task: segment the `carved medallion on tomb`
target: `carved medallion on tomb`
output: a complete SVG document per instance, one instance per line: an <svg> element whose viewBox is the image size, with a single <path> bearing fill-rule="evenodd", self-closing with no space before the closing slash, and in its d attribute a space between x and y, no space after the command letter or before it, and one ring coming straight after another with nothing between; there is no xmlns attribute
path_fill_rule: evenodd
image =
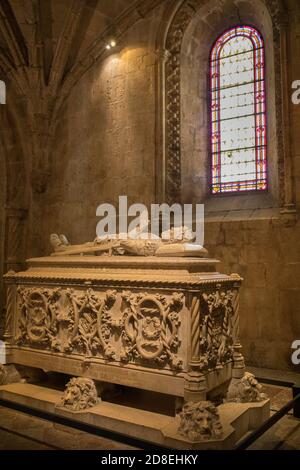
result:
<svg viewBox="0 0 300 470"><path fill-rule="evenodd" d="M76 352L88 356L96 356L100 354L106 358L112 359L116 356L109 340L112 320L110 310L114 303L116 295L114 291L107 291L104 296L89 289L85 291L75 291L71 289L65 289L18 288L18 298L20 315L18 323L19 333L15 341L19 345L43 348L66 353Z"/></svg>
<svg viewBox="0 0 300 470"><path fill-rule="evenodd" d="M37 347L53 347L56 341L57 325L55 310L55 305L60 294L59 289L55 290L51 290L35 288L18 288L18 298L20 315L19 322L19 334L16 339L17 344L28 344Z"/></svg>
<svg viewBox="0 0 300 470"><path fill-rule="evenodd" d="M72 310L75 317L75 328L69 341L67 348L67 352L78 352L90 356L102 355L108 359L115 359L115 352L109 340L111 334L112 318L110 314L110 310L114 304L116 297L116 291L107 291L104 297L90 289L85 292L75 292L70 289L67 294L72 306Z"/></svg>
<svg viewBox="0 0 300 470"><path fill-rule="evenodd" d="M222 291L221 285L217 285L216 290L202 294L201 309L202 315L200 343L201 347L201 368L204 371L216 368L222 368L224 364L233 358L233 331L234 307L233 303L234 295L232 291Z"/></svg>
<svg viewBox="0 0 300 470"><path fill-rule="evenodd" d="M182 361L177 355L178 350L180 343L178 332L180 324L179 313L183 306L184 302L184 296L175 292L172 297L168 298L159 294L154 295L142 294L136 294L126 291L122 295L125 304L124 317L124 328L122 332L122 337L124 342L124 346L121 356L121 360L125 362L136 361L146 364L159 366L163 367L168 365L173 369L182 370Z"/></svg>

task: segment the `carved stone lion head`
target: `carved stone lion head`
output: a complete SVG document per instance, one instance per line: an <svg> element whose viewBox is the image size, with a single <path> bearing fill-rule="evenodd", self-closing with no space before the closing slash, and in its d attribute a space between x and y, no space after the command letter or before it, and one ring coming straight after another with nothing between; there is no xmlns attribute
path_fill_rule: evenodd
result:
<svg viewBox="0 0 300 470"><path fill-rule="evenodd" d="M241 379L233 380L229 388L226 398L225 402L237 402L242 403L259 402L267 399L267 395L261 392L262 387L257 380L254 375L246 371L244 375Z"/></svg>
<svg viewBox="0 0 300 470"><path fill-rule="evenodd" d="M96 405L100 402L97 392L96 387L93 380L86 378L82 378L74 378L69 381L66 387L60 406L67 408L73 411L80 411L92 407Z"/></svg>
<svg viewBox="0 0 300 470"><path fill-rule="evenodd" d="M217 408L209 401L204 401L202 402L189 402L185 404L181 413L180 414L181 421L178 432L185 437L194 442L203 440L221 438L223 431Z"/></svg>

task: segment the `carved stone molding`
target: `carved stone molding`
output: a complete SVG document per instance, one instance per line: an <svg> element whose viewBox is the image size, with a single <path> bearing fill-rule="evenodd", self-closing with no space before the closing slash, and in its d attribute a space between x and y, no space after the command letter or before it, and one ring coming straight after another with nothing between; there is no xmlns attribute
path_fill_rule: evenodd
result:
<svg viewBox="0 0 300 470"><path fill-rule="evenodd" d="M199 371L198 363L190 363L191 371L187 374L186 374L184 386L184 400L187 402L197 402L201 401L206 400L207 392L207 384L205 374Z"/></svg>
<svg viewBox="0 0 300 470"><path fill-rule="evenodd" d="M237 274L236 277L225 278L220 276L213 279L198 279L189 281L185 281L184 279L165 280L165 284L169 289L184 288L190 286L194 288L198 288L206 286L215 285L217 281L224 283L230 286L234 283L240 283L242 280ZM116 280L112 277L107 276L103 281L103 286L110 286L126 288L127 286L132 285L155 288L161 286L161 282L153 279L135 280L129 277L125 277L121 280ZM69 275L61 275L57 276L54 274L48 276L55 285L60 286L62 282L67 281L72 285L76 286L76 285L80 286L82 283L82 278L78 269L70 267L69 270ZM41 273L23 272L15 275L19 283L25 282L35 284L38 282L42 284L46 282L44 277ZM85 280L91 283L97 279L97 275L91 275ZM8 274L4 276L8 280L10 279L10 275Z"/></svg>
<svg viewBox="0 0 300 470"><path fill-rule="evenodd" d="M165 120L165 154L165 197L168 203L173 203L181 200L181 69L181 48L184 35L188 26L201 7L209 2L209 0L189 0L183 2L175 14L167 33L165 46L169 53L168 59L165 66L165 95L166 99ZM288 21L288 16L281 0L264 0L270 14L273 23L274 43L276 119L279 174L279 181L281 204L290 205L292 196L285 196L286 186L290 184L285 174L286 146L288 146L287 138L284 134L284 127L282 81L282 71L281 64L285 62L286 58L282 57L281 34Z"/></svg>
<svg viewBox="0 0 300 470"><path fill-rule="evenodd" d="M223 434L223 430L218 411L214 404L208 401L203 401L201 402L189 402L185 404L181 413L180 416L181 421L178 429L178 433L186 438L190 441L195 442L205 440L216 439L221 438Z"/></svg>

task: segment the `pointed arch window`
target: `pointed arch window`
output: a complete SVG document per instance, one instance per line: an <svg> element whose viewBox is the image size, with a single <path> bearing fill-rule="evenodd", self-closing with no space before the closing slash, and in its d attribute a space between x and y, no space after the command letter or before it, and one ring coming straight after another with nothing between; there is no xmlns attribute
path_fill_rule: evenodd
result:
<svg viewBox="0 0 300 470"><path fill-rule="evenodd" d="M262 36L255 28L248 26L237 26L223 33L217 40L212 49L210 59L210 100L211 122L211 192L214 194L249 191L262 191L267 189L267 129L266 114L264 42Z"/></svg>

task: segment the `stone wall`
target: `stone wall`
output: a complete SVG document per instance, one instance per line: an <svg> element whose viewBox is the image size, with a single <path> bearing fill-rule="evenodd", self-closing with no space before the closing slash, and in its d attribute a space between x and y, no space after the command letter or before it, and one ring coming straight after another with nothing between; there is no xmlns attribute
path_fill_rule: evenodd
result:
<svg viewBox="0 0 300 470"><path fill-rule="evenodd" d="M247 363L255 366L279 369L286 369L292 367L290 359L291 355L291 342L300 337L300 321L299 312L300 290L299 286L300 274L300 223L292 219L276 218L267 218L242 220L210 222L207 223L205 232L206 246L211 254L222 261L220 270L226 272L238 272L244 279L243 287L241 291L240 315L241 321L241 339Z"/></svg>
<svg viewBox="0 0 300 470"><path fill-rule="evenodd" d="M95 63L73 89L61 111L54 139L51 164L52 170L47 191L35 201L36 210L42 209L42 227L37 227L39 238L43 237L44 243L38 246L35 254L49 253L50 247L47 241L51 232L65 233L75 243L94 239L96 235L96 209L100 203L117 203L119 195L127 195L129 203L138 201L149 205L155 198L155 70L156 56L153 47L153 38L157 25L157 13L139 22L123 39L117 52L110 54L101 62Z"/></svg>
<svg viewBox="0 0 300 470"><path fill-rule="evenodd" d="M270 194L215 197L207 197L209 174L209 157L207 133L207 74L201 68L201 63L208 65L209 44L205 43L205 37L210 38L210 45L219 32L233 25L237 11L232 8L233 2L225 0L222 5L212 2L208 10L202 9L197 17L192 20L184 37L181 53L182 57L181 74L181 121L182 195L185 202L204 202L206 211L205 244L211 255L222 261L220 269L228 273L237 271L244 279L241 300L241 337L247 363L258 366L282 369L291 368L291 343L300 337L300 321L298 302L300 295L300 227L297 214L282 214L280 209L281 187L278 181L282 177L277 163L283 159L282 152L277 155L276 140L276 120L275 99L279 92L275 88L275 72L273 60L273 30L261 2L236 1L245 22L254 25L262 32L266 42L266 68L268 107L268 170L271 186ZM294 198L299 212L299 181L300 107L291 104L291 88L283 93L283 105L289 120L290 126L285 143L288 161L292 163L292 177L287 185L295 190ZM300 4L291 0L287 4L290 18L286 45L288 69L283 71L288 83L300 78ZM222 21L221 9L227 18Z"/></svg>

